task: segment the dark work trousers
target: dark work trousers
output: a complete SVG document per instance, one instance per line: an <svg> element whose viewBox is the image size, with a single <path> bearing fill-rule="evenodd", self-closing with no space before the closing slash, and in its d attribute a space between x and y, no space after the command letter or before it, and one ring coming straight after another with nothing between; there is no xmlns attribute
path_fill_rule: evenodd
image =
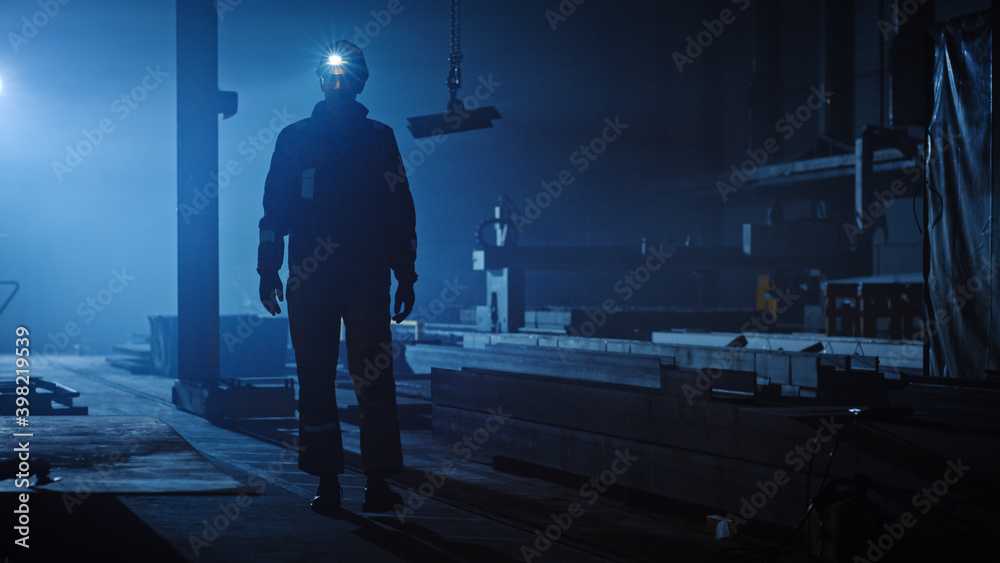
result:
<svg viewBox="0 0 1000 563"><path fill-rule="evenodd" d="M365 472L370 477L402 472L402 455L392 363L394 352L389 323L389 283L386 275L386 282L349 283L340 288L299 287L288 292L287 301L292 342L295 353L299 386L299 424L300 434L299 469L313 475L343 474L344 470L343 444L336 400L335 380L340 341L341 317L346 331L347 363L359 404L361 453Z"/></svg>

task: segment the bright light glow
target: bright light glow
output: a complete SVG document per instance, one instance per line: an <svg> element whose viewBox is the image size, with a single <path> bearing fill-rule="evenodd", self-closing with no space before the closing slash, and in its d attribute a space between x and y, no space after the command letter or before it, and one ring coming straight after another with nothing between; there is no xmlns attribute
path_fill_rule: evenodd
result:
<svg viewBox="0 0 1000 563"><path fill-rule="evenodd" d="M330 55L328 60L329 64L334 65L340 65L344 62L341 56L339 55Z"/></svg>
<svg viewBox="0 0 1000 563"><path fill-rule="evenodd" d="M0 94L4 93L3 92L3 84L2 77L0 77Z"/></svg>

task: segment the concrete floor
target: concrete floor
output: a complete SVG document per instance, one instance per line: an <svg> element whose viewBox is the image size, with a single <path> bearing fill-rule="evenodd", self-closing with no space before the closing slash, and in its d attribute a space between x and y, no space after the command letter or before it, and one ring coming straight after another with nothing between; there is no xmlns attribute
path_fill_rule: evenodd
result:
<svg viewBox="0 0 1000 563"><path fill-rule="evenodd" d="M580 496L573 477L556 479L564 484L494 470L488 457L455 462L457 470L435 486L429 499L416 493L422 484L427 492L425 472L439 471L446 460L454 459L450 445L432 440L429 430L404 430L403 439L407 470L392 483L416 508L411 515L361 513L364 479L355 469L342 477L345 513L336 519L311 513L308 504L318 480L299 471L289 451L277 444L214 425L201 418L175 409L170 402L171 379L131 374L108 366L103 357L64 357L53 361L42 376L81 392L75 404L89 406L90 415L150 415L164 420L222 472L236 479L253 496L219 495L93 495L69 515L56 503L34 519L32 553L13 552L9 561L52 560L42 553L46 547L80 555L98 556L104 561L332 561L588 562L607 561L736 561L765 553L770 544L749 538L718 542L705 532L704 513L652 499L655 511L639 509L617 494L604 494L551 543L537 537ZM349 466L360 467L357 426L343 425ZM784 557L781 561L805 560L804 551ZM421 382L411 382L411 393L420 395ZM340 398L349 402L351 393L344 388Z"/></svg>

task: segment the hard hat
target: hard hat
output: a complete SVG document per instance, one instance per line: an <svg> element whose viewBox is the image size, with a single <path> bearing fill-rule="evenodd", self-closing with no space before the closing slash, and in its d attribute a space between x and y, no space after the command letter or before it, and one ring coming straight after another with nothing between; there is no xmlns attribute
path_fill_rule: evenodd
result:
<svg viewBox="0 0 1000 563"><path fill-rule="evenodd" d="M324 78L333 75L348 75L359 80L363 86L370 75L361 49L349 41L340 40L328 47L324 52L316 68L316 75Z"/></svg>

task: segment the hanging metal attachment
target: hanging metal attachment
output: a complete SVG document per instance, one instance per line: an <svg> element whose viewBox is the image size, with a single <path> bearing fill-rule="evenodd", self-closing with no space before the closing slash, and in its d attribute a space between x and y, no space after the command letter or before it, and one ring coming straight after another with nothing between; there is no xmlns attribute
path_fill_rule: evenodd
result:
<svg viewBox="0 0 1000 563"><path fill-rule="evenodd" d="M450 94L445 113L412 118L408 118L408 127L415 138L441 135L456 132L492 127L491 120L501 118L499 113L494 106L467 109L457 93L462 84L461 65L463 58L461 47L461 0L451 0L450 16L451 20L449 71L446 81ZM481 100L475 99L477 106Z"/></svg>

